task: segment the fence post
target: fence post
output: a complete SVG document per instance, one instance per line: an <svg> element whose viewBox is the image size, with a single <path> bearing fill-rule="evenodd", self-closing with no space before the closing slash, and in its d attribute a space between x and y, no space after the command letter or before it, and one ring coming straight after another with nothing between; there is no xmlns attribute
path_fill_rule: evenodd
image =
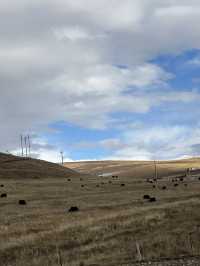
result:
<svg viewBox="0 0 200 266"><path fill-rule="evenodd" d="M142 257L139 243L140 242L136 241L136 249L137 253L138 261L142 261Z"/></svg>

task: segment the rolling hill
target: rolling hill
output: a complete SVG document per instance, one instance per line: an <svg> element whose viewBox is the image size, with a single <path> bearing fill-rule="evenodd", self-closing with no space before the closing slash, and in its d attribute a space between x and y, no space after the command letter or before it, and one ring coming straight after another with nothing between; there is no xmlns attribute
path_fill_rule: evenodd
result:
<svg viewBox="0 0 200 266"><path fill-rule="evenodd" d="M41 160L28 158L23 158L16 156L15 156L8 154L0 153L0 178L35 178L56 177L54 178L66 177L79 176L79 174L74 170L68 169L70 168L63 167L57 164Z"/></svg>
<svg viewBox="0 0 200 266"><path fill-rule="evenodd" d="M154 161L85 161L81 162L72 162L66 163L63 165L84 174L105 175L109 176L114 175L124 176L136 178L146 178L153 177L155 172L155 166ZM180 174L184 174L187 168L200 168L200 158L192 158L188 159L167 161L156 161L158 177L162 177L172 175Z"/></svg>

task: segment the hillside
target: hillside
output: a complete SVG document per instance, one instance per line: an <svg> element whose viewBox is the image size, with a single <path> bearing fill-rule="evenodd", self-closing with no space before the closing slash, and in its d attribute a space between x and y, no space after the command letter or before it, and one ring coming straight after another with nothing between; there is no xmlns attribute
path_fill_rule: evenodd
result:
<svg viewBox="0 0 200 266"><path fill-rule="evenodd" d="M153 177L155 172L155 166L153 161L85 161L81 162L73 162L65 163L64 165L81 173L88 174L88 173L98 175L105 175L109 176L114 175L124 176L136 178L146 178ZM200 168L200 158L192 158L188 159L169 161L156 161L158 177L163 177L171 175L181 174L185 173L187 168Z"/></svg>
<svg viewBox="0 0 200 266"><path fill-rule="evenodd" d="M60 166L60 165L41 160L28 158L28 159L20 157L2 153L0 153L0 178L38 178L53 177L57 178L62 177L68 177L80 175L74 170L72 170L68 168Z"/></svg>

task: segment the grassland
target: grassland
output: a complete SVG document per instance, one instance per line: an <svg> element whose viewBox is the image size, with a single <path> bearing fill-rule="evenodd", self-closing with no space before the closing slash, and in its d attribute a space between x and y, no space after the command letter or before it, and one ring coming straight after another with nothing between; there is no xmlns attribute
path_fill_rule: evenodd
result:
<svg viewBox="0 0 200 266"><path fill-rule="evenodd" d="M55 265L76 266L97 265L101 266L114 265L126 265L138 259L138 254L135 243L139 245L142 258L146 259L200 255L200 182L197 174L189 176L182 181L176 181L178 186L174 186L172 179L185 173L185 167L199 167L200 163L198 159L182 161L160 163L158 167L159 181L152 183L146 182L146 177L152 177L154 166L151 162L99 162L98 167L91 163L82 163L78 166L73 166L73 170L80 170L84 174L79 175L75 172L55 165L33 160L24 162L14 162L14 167L10 162L7 172L5 168L4 159L0 163L0 183L5 186L0 188L1 193L7 193L7 198L0 198L0 266L51 266ZM118 179L111 176L100 177L96 174L109 172L118 173ZM149 202L143 199L144 193L156 197L157 202ZM75 213L69 213L68 209L72 206L78 206L80 211ZM19 199L25 199L28 203L24 206L18 205ZM26 168L26 175L22 176ZM40 173L46 172L43 177ZM37 168L39 162L41 169ZM121 186L122 182L126 186ZM163 190L164 185L167 189Z"/></svg>

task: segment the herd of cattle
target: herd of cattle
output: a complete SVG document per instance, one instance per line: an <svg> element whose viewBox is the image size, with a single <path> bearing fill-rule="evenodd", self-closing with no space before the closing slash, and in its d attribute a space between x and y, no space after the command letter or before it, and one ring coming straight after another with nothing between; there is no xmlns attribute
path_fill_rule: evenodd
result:
<svg viewBox="0 0 200 266"><path fill-rule="evenodd" d="M180 183L184 183L183 184L186 188L188 185L189 184L185 182L187 178L187 175L182 175L184 176L174 177L170 179L173 184L174 187L178 187ZM158 188L163 190L167 190L167 186L165 185L160 186L158 178L148 178L147 177L146 182L152 184L152 188ZM155 197L147 194L143 195L143 200L147 200L149 202L155 202L157 201L156 197ZM75 212L79 211L79 208L76 206L71 206L68 211L69 212ZM27 204L26 200L22 199L21 198L18 202L19 205L25 205ZM1 198L5 198L7 197L7 193L1 193L0 196ZM114 175L113 174L112 179L117 180L119 180L119 176L118 175ZM100 185L103 185L107 183L105 181L95 185L97 186L95 187L100 187ZM119 183L121 187L125 187L125 183ZM81 184L81 188L83 188L87 185L84 184ZM4 188L4 184L0 184L0 188ZM108 182L108 184L112 184L113 183L110 179ZM71 182L71 178L67 178L68 182ZM80 178L80 181L83 181L83 178ZM198 180L200 180L200 177L198 177Z"/></svg>

